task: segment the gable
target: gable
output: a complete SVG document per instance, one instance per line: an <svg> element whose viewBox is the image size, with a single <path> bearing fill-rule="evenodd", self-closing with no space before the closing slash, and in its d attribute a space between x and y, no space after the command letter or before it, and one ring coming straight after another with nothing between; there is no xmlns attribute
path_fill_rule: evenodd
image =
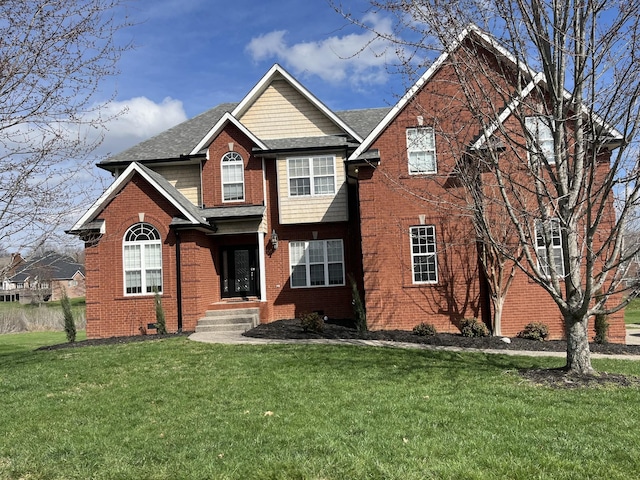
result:
<svg viewBox="0 0 640 480"><path fill-rule="evenodd" d="M283 78L276 78L271 83L239 119L247 128L260 138L264 140L286 138L313 137L319 136L336 135L343 133L341 129L336 125L322 112Z"/></svg>

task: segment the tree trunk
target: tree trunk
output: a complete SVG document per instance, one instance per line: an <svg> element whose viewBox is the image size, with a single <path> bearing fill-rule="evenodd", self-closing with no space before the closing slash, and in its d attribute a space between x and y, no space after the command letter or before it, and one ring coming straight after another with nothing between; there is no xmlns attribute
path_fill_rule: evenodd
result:
<svg viewBox="0 0 640 480"><path fill-rule="evenodd" d="M492 295L493 313L493 336L502 336L501 327L501 320L505 298L504 296Z"/></svg>
<svg viewBox="0 0 640 480"><path fill-rule="evenodd" d="M587 329L588 321L588 317L576 319L575 318L565 319L565 323L567 332L567 359L566 370L574 373L585 374L593 373L593 369L591 365L591 359L588 340L588 333Z"/></svg>

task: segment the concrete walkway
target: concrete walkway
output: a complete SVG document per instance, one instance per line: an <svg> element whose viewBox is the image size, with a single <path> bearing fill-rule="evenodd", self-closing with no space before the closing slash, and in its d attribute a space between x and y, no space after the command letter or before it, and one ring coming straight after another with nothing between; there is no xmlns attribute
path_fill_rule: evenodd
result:
<svg viewBox="0 0 640 480"><path fill-rule="evenodd" d="M354 345L380 347L405 348L441 351L465 352L472 352L490 354L498 354L516 356L553 357L566 357L566 352L530 351L491 349L475 349L450 346L438 346L410 343L373 340L349 339L305 339L301 340L293 339L282 340L245 337L239 332L221 332L211 333L192 333L188 338L194 341L207 343L261 345L278 344L307 344ZM592 358L599 358L640 361L640 355L611 355L592 353ZM627 329L627 345L640 345L640 328L635 329Z"/></svg>

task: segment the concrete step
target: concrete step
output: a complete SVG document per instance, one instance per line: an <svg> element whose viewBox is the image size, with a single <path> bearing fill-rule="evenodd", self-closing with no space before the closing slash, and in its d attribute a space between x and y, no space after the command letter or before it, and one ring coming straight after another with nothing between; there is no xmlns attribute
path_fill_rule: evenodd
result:
<svg viewBox="0 0 640 480"><path fill-rule="evenodd" d="M259 321L259 309L255 308L240 308L236 309L216 310L207 311L204 317L199 319L196 328L196 332L244 332L258 325Z"/></svg>

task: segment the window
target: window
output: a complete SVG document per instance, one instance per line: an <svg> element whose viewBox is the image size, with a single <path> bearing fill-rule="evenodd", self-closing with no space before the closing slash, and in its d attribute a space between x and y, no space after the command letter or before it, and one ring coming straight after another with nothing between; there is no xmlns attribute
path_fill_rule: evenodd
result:
<svg viewBox="0 0 640 480"><path fill-rule="evenodd" d="M152 294L156 292L162 292L162 272L161 239L158 230L148 223L138 223L129 228L124 237L124 252L123 256L124 262L125 294L129 295L142 294Z"/></svg>
<svg viewBox="0 0 640 480"><path fill-rule="evenodd" d="M343 243L341 239L335 240L303 241L290 242L291 287L301 287L330 286L341 286L345 284L343 249Z"/></svg>
<svg viewBox="0 0 640 480"><path fill-rule="evenodd" d="M435 226L418 226L410 228L412 271L414 284L431 283L437 283L437 260L436 245Z"/></svg>
<svg viewBox="0 0 640 480"><path fill-rule="evenodd" d="M242 156L236 152L228 152L221 159L223 202L240 201L244 201L244 162Z"/></svg>
<svg viewBox="0 0 640 480"><path fill-rule="evenodd" d="M559 276L564 277L564 259L562 245L562 237L559 219L550 219L548 227L550 236L549 241L551 245L551 250L556 271ZM539 267L545 276L550 276L551 272L546 247L543 224L539 219L536 223L535 233L536 235L536 251Z"/></svg>
<svg viewBox="0 0 640 480"><path fill-rule="evenodd" d="M531 152L536 155L543 156L549 164L555 164L554 147L554 142L550 124L550 118L543 116L525 117L525 125L532 138L533 145L530 146Z"/></svg>
<svg viewBox="0 0 640 480"><path fill-rule="evenodd" d="M288 158L288 165L289 189L289 196L302 196L331 195L335 194L336 189L335 182L335 157L331 156L319 156L321 157L301 158Z"/></svg>
<svg viewBox="0 0 640 480"><path fill-rule="evenodd" d="M412 174L436 173L436 162L435 139L433 128L427 127L421 127L417 128L408 128L406 131L409 173Z"/></svg>

